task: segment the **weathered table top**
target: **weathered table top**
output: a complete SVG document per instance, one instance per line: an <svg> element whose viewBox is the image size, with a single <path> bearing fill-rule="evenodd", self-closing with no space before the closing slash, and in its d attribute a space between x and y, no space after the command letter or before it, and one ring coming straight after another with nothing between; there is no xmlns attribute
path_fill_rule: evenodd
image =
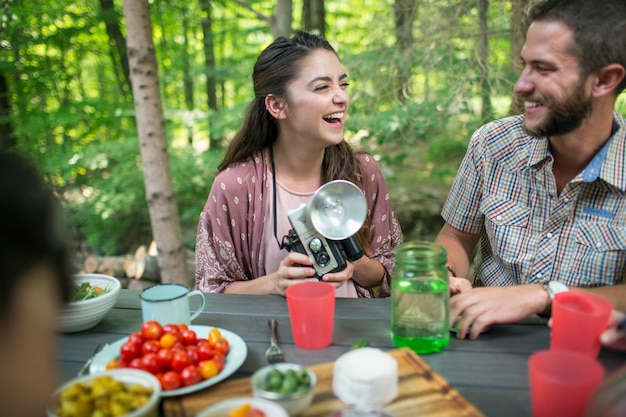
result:
<svg viewBox="0 0 626 417"><path fill-rule="evenodd" d="M230 379L249 376L257 369L266 365L264 354L269 342L268 319L275 318L278 322L278 338L289 362L312 365L333 361L348 350L355 341L361 338L368 339L372 346L387 350L395 348L390 338L390 299L336 299L333 344L323 350L302 350L294 345L290 327L286 300L279 296L259 296L216 294L206 294L206 304L202 313L192 324L219 327L233 331L244 339L248 348L248 355L242 367ZM495 325L477 340L459 340L452 337L449 346L439 353L419 357L486 416L530 416L530 402L526 361L533 352L549 348L549 330L542 319L532 319L519 324ZM92 354L98 344L114 342L139 329L142 321L139 291L124 289L121 294L116 306L99 325L87 331L61 335L58 358L65 380L73 377ZM600 353L600 359L608 373L625 362L626 354L605 349Z"/></svg>

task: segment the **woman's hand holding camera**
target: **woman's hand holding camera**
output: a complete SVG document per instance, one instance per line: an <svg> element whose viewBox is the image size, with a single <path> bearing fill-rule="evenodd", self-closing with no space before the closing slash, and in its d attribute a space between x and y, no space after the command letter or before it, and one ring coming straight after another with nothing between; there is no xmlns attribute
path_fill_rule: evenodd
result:
<svg viewBox="0 0 626 417"><path fill-rule="evenodd" d="M322 277L322 281L332 284L337 288L338 288L342 285L348 280L353 277L354 271L354 266L353 262L346 261L346 268L341 271L333 273L327 273Z"/></svg>
<svg viewBox="0 0 626 417"><path fill-rule="evenodd" d="M284 295L287 287L303 282L310 281L317 281L317 278L314 277L315 273L311 259L307 255L297 252L289 252L287 256L282 260L276 273L267 276L274 278L272 284L275 294Z"/></svg>

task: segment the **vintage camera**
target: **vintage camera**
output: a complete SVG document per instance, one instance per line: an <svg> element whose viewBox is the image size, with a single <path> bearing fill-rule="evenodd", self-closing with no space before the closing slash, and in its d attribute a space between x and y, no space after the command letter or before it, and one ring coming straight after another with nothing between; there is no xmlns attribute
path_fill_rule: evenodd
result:
<svg viewBox="0 0 626 417"><path fill-rule="evenodd" d="M288 217L292 228L283 239L283 247L290 251L296 251L307 255L314 260L313 266L316 271L316 276L319 280L324 274L343 270L347 265L346 260L355 261L363 257L363 251L354 235L362 226L366 216L367 206L365 198L361 190L351 182L343 180L335 180L325 184L316 191L310 203L310 207L304 204L288 212Z"/></svg>

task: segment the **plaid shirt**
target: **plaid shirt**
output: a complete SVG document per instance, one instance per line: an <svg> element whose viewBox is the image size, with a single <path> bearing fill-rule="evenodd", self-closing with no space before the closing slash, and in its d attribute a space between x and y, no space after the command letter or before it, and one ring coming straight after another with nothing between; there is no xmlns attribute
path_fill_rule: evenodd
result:
<svg viewBox="0 0 626 417"><path fill-rule="evenodd" d="M500 286L546 282L554 279L570 286L587 287L611 285L625 282L626 263L626 121L621 114L614 112L613 134L584 170L568 183L558 196L552 171L553 161L547 139L528 136L522 129L523 116L511 117L492 122L482 127L474 134L442 212L443 219L451 226L462 231L481 235L476 255L475 275L477 285Z"/></svg>

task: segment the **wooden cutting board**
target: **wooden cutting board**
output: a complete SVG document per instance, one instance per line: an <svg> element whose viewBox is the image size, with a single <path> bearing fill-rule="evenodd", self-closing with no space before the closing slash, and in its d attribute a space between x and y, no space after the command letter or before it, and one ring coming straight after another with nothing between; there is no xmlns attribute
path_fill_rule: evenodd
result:
<svg viewBox="0 0 626 417"><path fill-rule="evenodd" d="M408 348L387 351L397 360L399 378L398 397L391 403L385 406L398 417L446 417L450 416L467 417L485 417L444 379L430 368L421 358ZM252 396L250 378L241 378L224 382L195 393L183 396L164 398L162 402L162 409L164 417L192 417L205 408L214 403L231 398ZM333 362L310 366L316 374L318 381L315 391L313 402L300 416L304 417L328 417L331 412L346 407L332 392Z"/></svg>

